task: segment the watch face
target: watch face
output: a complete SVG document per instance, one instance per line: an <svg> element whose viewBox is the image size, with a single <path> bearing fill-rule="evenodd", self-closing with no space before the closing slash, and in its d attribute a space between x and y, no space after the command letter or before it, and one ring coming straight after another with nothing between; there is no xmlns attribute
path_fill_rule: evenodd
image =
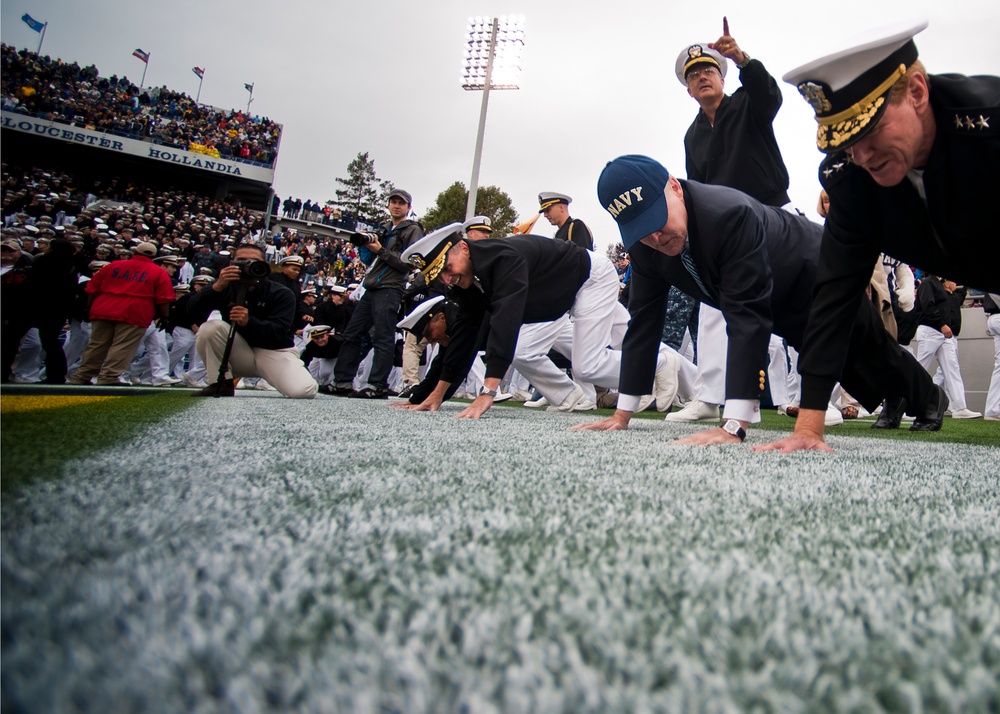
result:
<svg viewBox="0 0 1000 714"><path fill-rule="evenodd" d="M739 432L743 429L742 428L738 421L730 420L725 422L722 428L728 433L735 436L739 436Z"/></svg>

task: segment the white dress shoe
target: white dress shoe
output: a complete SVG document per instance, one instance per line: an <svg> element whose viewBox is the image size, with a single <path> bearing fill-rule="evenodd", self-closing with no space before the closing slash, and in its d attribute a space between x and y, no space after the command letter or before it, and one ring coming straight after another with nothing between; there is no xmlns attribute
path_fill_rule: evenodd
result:
<svg viewBox="0 0 1000 714"><path fill-rule="evenodd" d="M530 408L537 408L550 406L548 400L544 397L540 397L539 399L526 401L524 402L524 406Z"/></svg>
<svg viewBox="0 0 1000 714"><path fill-rule="evenodd" d="M677 412L673 412L666 415L665 421L694 423L699 422L718 422L720 419L720 410L718 405L712 405L696 400L690 403L683 409Z"/></svg>
<svg viewBox="0 0 1000 714"><path fill-rule="evenodd" d="M973 419L982 417L981 413L973 411L967 408L956 410L952 411L951 417L955 419Z"/></svg>

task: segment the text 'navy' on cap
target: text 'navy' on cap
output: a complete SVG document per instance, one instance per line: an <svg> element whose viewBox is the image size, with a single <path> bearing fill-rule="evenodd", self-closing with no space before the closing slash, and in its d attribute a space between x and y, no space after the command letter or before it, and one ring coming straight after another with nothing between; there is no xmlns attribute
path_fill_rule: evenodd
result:
<svg viewBox="0 0 1000 714"><path fill-rule="evenodd" d="M668 211L664 192L670 173L658 162L646 156L638 155L625 155L617 158L607 164L598 181L598 197L601 204L611 215L618 224L624 246L627 251L643 238L662 228L667 223Z"/></svg>

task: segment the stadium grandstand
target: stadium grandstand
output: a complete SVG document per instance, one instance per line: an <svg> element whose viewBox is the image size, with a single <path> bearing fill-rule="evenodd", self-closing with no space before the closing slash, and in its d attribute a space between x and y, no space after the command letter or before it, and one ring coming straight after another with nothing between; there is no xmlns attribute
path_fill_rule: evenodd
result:
<svg viewBox="0 0 1000 714"><path fill-rule="evenodd" d="M274 172L280 145L282 126L270 119L199 104L188 95L162 87L141 88L124 78L102 77L96 67L71 63L2 45L2 139L5 164L26 167L43 166L56 167L82 180L137 185L153 188L180 188L212 199L225 200L263 211L271 200Z"/></svg>

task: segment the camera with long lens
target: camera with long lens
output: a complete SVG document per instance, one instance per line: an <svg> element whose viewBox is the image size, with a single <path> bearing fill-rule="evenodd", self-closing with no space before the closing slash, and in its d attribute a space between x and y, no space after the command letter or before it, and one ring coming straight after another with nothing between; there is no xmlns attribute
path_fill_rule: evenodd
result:
<svg viewBox="0 0 1000 714"><path fill-rule="evenodd" d="M267 277L271 272L270 264L263 260L251 259L235 260L233 264L240 268L240 275L239 282L244 284L255 285Z"/></svg>
<svg viewBox="0 0 1000 714"><path fill-rule="evenodd" d="M371 232L353 232L349 238L349 242L358 247L365 247L376 241L380 242L380 238L379 234Z"/></svg>

